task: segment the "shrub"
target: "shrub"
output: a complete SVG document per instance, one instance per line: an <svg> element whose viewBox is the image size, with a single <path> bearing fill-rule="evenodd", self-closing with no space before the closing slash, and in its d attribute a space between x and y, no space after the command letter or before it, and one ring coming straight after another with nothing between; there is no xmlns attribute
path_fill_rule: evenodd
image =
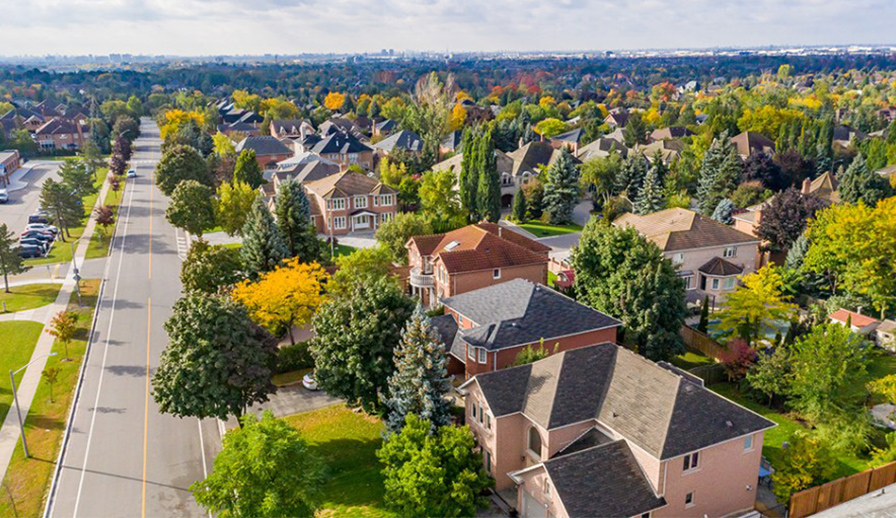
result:
<svg viewBox="0 0 896 518"><path fill-rule="evenodd" d="M308 349L306 342L300 342L293 345L284 346L279 349L275 371L278 374L314 367L314 362Z"/></svg>

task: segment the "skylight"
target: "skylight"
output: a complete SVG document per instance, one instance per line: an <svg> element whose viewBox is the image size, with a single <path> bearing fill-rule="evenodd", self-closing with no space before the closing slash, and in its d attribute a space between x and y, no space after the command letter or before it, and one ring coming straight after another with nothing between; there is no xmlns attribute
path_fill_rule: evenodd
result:
<svg viewBox="0 0 896 518"><path fill-rule="evenodd" d="M451 242L443 248L447 251L451 251L460 245L460 242L459 242L455 240Z"/></svg>

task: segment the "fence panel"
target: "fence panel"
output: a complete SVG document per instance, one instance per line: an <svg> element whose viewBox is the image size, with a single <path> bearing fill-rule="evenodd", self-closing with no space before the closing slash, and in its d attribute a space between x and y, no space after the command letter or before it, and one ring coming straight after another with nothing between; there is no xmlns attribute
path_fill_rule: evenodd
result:
<svg viewBox="0 0 896 518"><path fill-rule="evenodd" d="M845 478L843 484L843 489L841 499L842 502L848 501L863 495L867 493L872 472L872 470L867 470Z"/></svg>
<svg viewBox="0 0 896 518"><path fill-rule="evenodd" d="M790 518L802 518L814 514L816 511L818 495L820 491L820 486L813 487L791 495L789 505L789 514Z"/></svg>
<svg viewBox="0 0 896 518"><path fill-rule="evenodd" d="M788 506L790 518L803 518L830 508L887 486L896 482L896 461L891 463L861 472L792 494Z"/></svg>
<svg viewBox="0 0 896 518"><path fill-rule="evenodd" d="M838 504L841 502L843 479L839 479L823 485L820 488L816 502L816 508L815 512L819 512Z"/></svg>
<svg viewBox="0 0 896 518"><path fill-rule="evenodd" d="M681 327L681 334L686 344L690 347L700 352L709 357L720 360L727 349L707 335L689 326L686 325Z"/></svg>
<svg viewBox="0 0 896 518"><path fill-rule="evenodd" d="M896 483L896 462L893 462L873 469L869 483L869 492L879 489L891 484Z"/></svg>

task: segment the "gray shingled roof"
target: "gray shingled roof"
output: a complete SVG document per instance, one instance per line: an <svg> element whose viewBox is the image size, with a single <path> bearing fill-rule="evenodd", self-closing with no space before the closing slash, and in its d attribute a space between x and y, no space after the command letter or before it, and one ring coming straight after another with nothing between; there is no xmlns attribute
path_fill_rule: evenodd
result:
<svg viewBox="0 0 896 518"><path fill-rule="evenodd" d="M637 516L665 506L667 501L656 495L627 444L623 439L545 461L543 465L551 478L557 494L568 514L573 517L624 517Z"/></svg>
<svg viewBox="0 0 896 518"><path fill-rule="evenodd" d="M522 279L514 279L509 281L465 293L444 299L442 304L478 324L474 328L464 331L462 338L471 345L494 350L537 342L543 337L549 347L551 338L622 325L619 321L598 311L577 302L545 286Z"/></svg>
<svg viewBox="0 0 896 518"><path fill-rule="evenodd" d="M354 135L341 131L335 131L314 145L311 151L317 154L330 154L335 153L339 154L352 153L358 153L366 151L371 151L371 148L360 141Z"/></svg>
<svg viewBox="0 0 896 518"><path fill-rule="evenodd" d="M671 458L774 426L772 422L632 352L608 343L558 353L529 365L477 375L475 378L496 418L520 412L547 430L593 419L632 442L660 460Z"/></svg>
<svg viewBox="0 0 896 518"><path fill-rule="evenodd" d="M423 139L416 133L409 130L401 130L394 133L388 137L372 145L380 149L391 152L396 148L412 151L421 151L423 146Z"/></svg>
<svg viewBox="0 0 896 518"><path fill-rule="evenodd" d="M251 149L255 151L256 155L291 155L293 151L288 148L278 139L269 135L265 136L249 136L238 143L235 149L238 154L245 149Z"/></svg>

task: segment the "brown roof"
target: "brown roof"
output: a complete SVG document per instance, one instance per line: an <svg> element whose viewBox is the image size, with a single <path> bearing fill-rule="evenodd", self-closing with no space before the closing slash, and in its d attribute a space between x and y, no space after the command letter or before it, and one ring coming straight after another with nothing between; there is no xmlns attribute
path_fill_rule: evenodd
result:
<svg viewBox="0 0 896 518"><path fill-rule="evenodd" d="M433 256L441 261L449 272L453 273L528 264L547 263L549 247L492 223L480 223L471 225L443 234L412 237L408 243L416 246L419 253L425 256ZM457 243L450 250L446 249L451 243Z"/></svg>
<svg viewBox="0 0 896 518"><path fill-rule="evenodd" d="M352 171L344 171L344 172L325 177L318 180L311 181L304 184L307 188L324 198L350 196L354 195L369 194L377 192L388 193L395 193L394 189L383 185L375 179L365 175Z"/></svg>
<svg viewBox="0 0 896 518"><path fill-rule="evenodd" d="M818 197L833 203L840 203L840 195L838 189L839 183L831 172L828 171L811 181L808 187L808 191L803 194L812 194Z"/></svg>
<svg viewBox="0 0 896 518"><path fill-rule="evenodd" d="M680 208L673 208L642 216L628 213L616 219L613 224L617 226L632 226L642 235L654 243L663 251L671 251L758 242L755 237L689 210Z"/></svg>
<svg viewBox="0 0 896 518"><path fill-rule="evenodd" d="M38 135L57 134L79 134L79 129L76 123L68 120L57 118L53 118L42 125L34 132Z"/></svg>
<svg viewBox="0 0 896 518"><path fill-rule="evenodd" d="M729 139L737 149L738 155L747 156L754 152L763 152L767 153L775 151L775 144L773 141L759 133L749 131L745 131Z"/></svg>
<svg viewBox="0 0 896 518"><path fill-rule="evenodd" d="M535 172L538 166L550 166L559 156L561 151L552 147L548 142L530 142L506 155L513 160L511 175L518 175L526 171ZM581 163L578 159L573 157L574 163Z"/></svg>
<svg viewBox="0 0 896 518"><path fill-rule="evenodd" d="M720 257L714 257L697 269L703 273L708 275L725 277L726 276L740 275L743 271L743 267L732 263Z"/></svg>

